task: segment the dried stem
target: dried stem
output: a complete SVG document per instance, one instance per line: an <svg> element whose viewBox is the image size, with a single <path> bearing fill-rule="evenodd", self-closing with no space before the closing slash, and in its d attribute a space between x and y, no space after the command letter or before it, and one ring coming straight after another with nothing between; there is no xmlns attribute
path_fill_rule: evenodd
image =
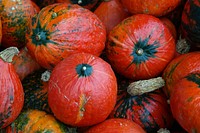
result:
<svg viewBox="0 0 200 133"><path fill-rule="evenodd" d="M6 62L7 62L11 63L14 56L18 54L19 52L18 48L16 47L9 47L4 50L0 52L0 58L4 60Z"/></svg>

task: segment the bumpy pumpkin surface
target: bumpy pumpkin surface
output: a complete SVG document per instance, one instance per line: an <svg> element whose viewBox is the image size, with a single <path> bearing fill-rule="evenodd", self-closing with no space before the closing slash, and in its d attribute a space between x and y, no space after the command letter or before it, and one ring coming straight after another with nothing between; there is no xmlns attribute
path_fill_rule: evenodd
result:
<svg viewBox="0 0 200 133"><path fill-rule="evenodd" d="M2 0L0 6L0 11L2 23L2 32L3 36L2 37L2 46L7 47L14 46L19 48L24 47L27 41L25 38L25 35L28 31L29 33L29 29L31 22L31 17L38 12L39 12L39 8L30 0Z"/></svg>
<svg viewBox="0 0 200 133"><path fill-rule="evenodd" d="M193 73L186 76L182 79L177 82L174 86L174 91L171 93L170 102L171 109L174 117L183 128L189 133L199 133L200 131L200 123L199 119L200 111L199 113L200 107L199 103L200 101L200 75L198 71L197 73Z"/></svg>
<svg viewBox="0 0 200 133"><path fill-rule="evenodd" d="M173 59L175 51L175 41L172 35L166 26L157 18L153 16L149 15L142 14L138 14L127 18L124 20L113 29L111 31L109 35L107 44L106 45L106 54L108 58L111 65L116 72L130 79L137 80L142 79L146 79L154 77L159 75L170 61Z"/></svg>
<svg viewBox="0 0 200 133"><path fill-rule="evenodd" d="M86 53L78 53L70 56L66 58L57 65L53 70L48 83L48 102L50 107L56 118L65 123L70 125L79 127L84 126L90 126L101 122L105 120L113 109L115 105L117 96L117 83L115 75L109 64L100 58L96 56Z"/></svg>
<svg viewBox="0 0 200 133"><path fill-rule="evenodd" d="M71 54L80 52L84 52L92 54L99 56L104 48L106 39L106 32L105 27L96 15L90 11L79 6L74 4L62 3L58 3L51 5L47 6L41 10L33 23L32 30L29 35L27 35L28 42L27 47L30 53L43 68L51 69L59 62Z"/></svg>

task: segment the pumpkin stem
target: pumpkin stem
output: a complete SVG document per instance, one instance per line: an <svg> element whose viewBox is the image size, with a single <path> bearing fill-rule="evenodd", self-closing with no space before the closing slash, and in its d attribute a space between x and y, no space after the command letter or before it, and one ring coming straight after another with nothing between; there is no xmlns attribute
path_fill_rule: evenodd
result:
<svg viewBox="0 0 200 133"><path fill-rule="evenodd" d="M50 78L51 72L50 70L46 70L43 74L42 72L41 79L42 81L47 82L48 82Z"/></svg>
<svg viewBox="0 0 200 133"><path fill-rule="evenodd" d="M176 45L176 50L179 54L183 54L188 53L190 49L190 45L187 43L186 39L182 39L181 36L182 35L180 35Z"/></svg>
<svg viewBox="0 0 200 133"><path fill-rule="evenodd" d="M139 49L138 48L136 52L138 55L142 55L144 51L142 51L144 50L140 48Z"/></svg>
<svg viewBox="0 0 200 133"><path fill-rule="evenodd" d="M82 4L82 0L78 0L78 4Z"/></svg>
<svg viewBox="0 0 200 133"><path fill-rule="evenodd" d="M0 58L4 60L6 62L7 62L11 63L14 56L18 54L19 52L18 48L16 47L11 47L7 48L4 50L0 52Z"/></svg>
<svg viewBox="0 0 200 133"><path fill-rule="evenodd" d="M148 92L151 92L160 88L164 86L165 84L165 82L162 77L156 77L158 78L154 78L146 80L140 80L132 83L128 86L127 91L130 95L134 96L137 95L141 95Z"/></svg>
<svg viewBox="0 0 200 133"><path fill-rule="evenodd" d="M165 128L162 128L158 130L157 133L170 133L170 131Z"/></svg>

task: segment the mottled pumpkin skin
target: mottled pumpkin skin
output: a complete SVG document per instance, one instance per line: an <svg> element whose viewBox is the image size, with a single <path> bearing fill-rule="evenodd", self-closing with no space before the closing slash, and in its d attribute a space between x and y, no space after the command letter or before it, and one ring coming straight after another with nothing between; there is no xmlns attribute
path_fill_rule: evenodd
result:
<svg viewBox="0 0 200 133"><path fill-rule="evenodd" d="M176 83L182 78L188 75L188 74L200 71L200 61L199 63L200 52L189 52L191 53L184 54L179 56L171 61L167 66L163 72L163 74L162 76L165 81L166 82L164 87L163 88L164 91L167 96L167 97L171 97L170 96L174 89L173 86Z"/></svg>
<svg viewBox="0 0 200 133"><path fill-rule="evenodd" d="M48 86L48 102L50 107L56 118L65 123L74 126L82 127L85 126L91 126L95 124L99 123L105 120L113 109L115 105L117 96L117 83L115 75L110 65L99 57L86 53L78 53L70 56L66 58L57 65L52 71Z"/></svg>
<svg viewBox="0 0 200 133"><path fill-rule="evenodd" d="M111 65L116 72L130 79L136 80L143 79L148 79L159 75L170 61L173 59L175 52L175 40L167 27L157 18L153 16L149 15L142 14L138 14L127 18L115 27L111 31L108 37L108 41L106 44L106 54L108 58Z"/></svg>
<svg viewBox="0 0 200 133"><path fill-rule="evenodd" d="M12 62L13 65L21 81L27 76L35 71L39 70L40 69L41 69L40 65L31 57L26 47L23 48L19 50L21 51L16 55L13 57Z"/></svg>
<svg viewBox="0 0 200 133"><path fill-rule="evenodd" d="M156 16L162 16L168 13L174 9L180 4L181 0L121 0L121 1L125 8L127 8L130 13L135 14L148 14Z"/></svg>
<svg viewBox="0 0 200 133"><path fill-rule="evenodd" d="M6 130L7 130L6 133L67 133L71 132L76 133L76 129L74 128L70 128L65 125L57 120L56 120L54 116L43 111L35 110L24 110L26 111L22 111L16 120L9 126L8 126Z"/></svg>
<svg viewBox="0 0 200 133"><path fill-rule="evenodd" d="M174 91L171 93L170 102L171 109L174 117L183 128L189 133L199 133L200 131L200 122L198 118L199 118L200 112L199 113L200 107L199 103L200 101L200 76L199 72L197 73L193 73L188 75L182 79L177 82L175 86L174 84Z"/></svg>
<svg viewBox="0 0 200 133"><path fill-rule="evenodd" d="M160 128L171 128L172 124L173 124L173 120L169 105L168 106L166 95L165 97L164 93L160 90L155 91L136 96L132 96L127 93L127 87L132 82L126 79L120 79L118 82L118 93L117 102L114 109L110 114L110 118L123 118L128 119L135 122L142 127L145 131L149 133L153 133L157 132Z"/></svg>
<svg viewBox="0 0 200 133"><path fill-rule="evenodd" d="M30 55L35 58L38 63L43 67L48 69L52 69L55 65L66 57L74 53L84 52L99 56L104 48L106 39L106 32L105 27L103 24L95 14L88 10L83 8L78 5L74 5L66 3L58 3L51 5L47 6L41 10L36 18L35 23L33 23L32 30L29 35L27 35L28 42L26 46L29 51Z"/></svg>
<svg viewBox="0 0 200 133"><path fill-rule="evenodd" d="M9 0L2 0L1 3L3 5L0 5L0 11L2 22L2 46L5 47L15 46L19 48L24 47L27 41L25 38L26 31L27 32L29 32L30 23L31 21L31 17L39 11L39 8L30 0L15 0L17 1Z"/></svg>
<svg viewBox="0 0 200 133"><path fill-rule="evenodd" d="M83 133L104 133L102 132L109 133L146 133L138 124L132 121L126 119L116 118L110 118L112 119L108 119L103 122L92 127L88 130L85 132Z"/></svg>
<svg viewBox="0 0 200 133"><path fill-rule="evenodd" d="M182 13L181 26L181 32L182 34L186 39L191 46L195 51L200 49L200 35L199 37L200 32L199 27L200 29L200 15L199 17L200 11L200 1L198 0L188 0L185 5L184 9Z"/></svg>
<svg viewBox="0 0 200 133"><path fill-rule="evenodd" d="M0 128L3 128L7 126L13 122L17 117L21 111L24 103L24 94L22 85L20 80L14 69L13 65L10 63L4 62L1 58L0 61L0 66L1 70L0 75Z"/></svg>
<svg viewBox="0 0 200 133"><path fill-rule="evenodd" d="M49 113L51 113L48 103L47 94L47 86L48 82L41 79L42 75L45 71L46 70L39 70L27 76L22 82L22 83L24 90L24 104L23 108L26 109L35 109L45 111Z"/></svg>

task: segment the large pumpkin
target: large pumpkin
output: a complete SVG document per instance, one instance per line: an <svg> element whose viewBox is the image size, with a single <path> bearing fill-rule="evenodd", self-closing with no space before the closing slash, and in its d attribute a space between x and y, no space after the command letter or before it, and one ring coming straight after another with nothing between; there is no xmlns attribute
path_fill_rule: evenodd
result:
<svg viewBox="0 0 200 133"><path fill-rule="evenodd" d="M131 81L122 78L118 80L118 95L117 102L114 109L110 114L110 118L121 118L128 119L135 122L139 125L149 133L153 133L157 132L160 128L171 128L172 124L173 124L173 120L169 105L168 105L166 96L164 94L160 89L155 91L146 93L139 95L131 96L128 92L127 94L127 89L131 82Z"/></svg>
<svg viewBox="0 0 200 133"><path fill-rule="evenodd" d="M85 132L83 133L104 133L102 132L107 133L146 133L138 124L132 121L126 119L116 118L110 118L112 119L108 119L103 122L92 127L88 130Z"/></svg>
<svg viewBox="0 0 200 133"><path fill-rule="evenodd" d="M79 6L74 4L62 3L58 3L51 5L47 6L41 10L36 18L35 23L33 21L32 31L27 36L28 41L27 45L27 49L29 50L30 55L32 55L41 66L48 69L52 69L56 64L71 54L80 52L84 52L92 54L99 56L104 48L106 39L106 32L105 27L96 15L90 11Z"/></svg>
<svg viewBox="0 0 200 133"><path fill-rule="evenodd" d="M129 12L131 12L133 14L148 14L156 16L162 16L168 13L174 9L180 4L181 0L121 0L121 1L125 8L127 8Z"/></svg>
<svg viewBox="0 0 200 133"><path fill-rule="evenodd" d="M106 54L113 69L120 74L128 78L135 80L152 78L158 76L172 59L174 57L175 49L175 41L172 35L167 27L157 18L153 16L149 15L142 14L138 14L127 18L119 24L110 32L106 46Z"/></svg>
<svg viewBox="0 0 200 133"><path fill-rule="evenodd" d="M101 122L105 120L113 109L115 105L117 96L117 83L115 75L109 64L100 58L96 56L86 53L78 53L70 56L66 58L57 65L53 70L49 80L48 89L48 102L50 107L56 118L65 123L74 126L90 126Z"/></svg>
<svg viewBox="0 0 200 133"><path fill-rule="evenodd" d="M15 120L20 113L22 109L24 101L24 94L22 85L20 80L12 64L9 62L3 61L6 59L2 60L4 59L0 59L0 69L1 67L0 76L0 129L5 127ZM2 52L0 54L1 58L3 57L1 56L7 54ZM7 51L2 51L5 52ZM3 56L5 57L7 56Z"/></svg>
<svg viewBox="0 0 200 133"><path fill-rule="evenodd" d="M175 86L174 84L174 91L171 93L170 102L171 109L174 117L183 128L189 133L199 133L200 131L200 123L199 119L200 111L199 113L200 107L199 103L200 101L200 76L199 72L197 73L193 73L186 76L182 79L177 82Z"/></svg>
<svg viewBox="0 0 200 133"><path fill-rule="evenodd" d="M166 83L163 89L165 93L169 98L174 89L173 86L176 83L182 78L192 73L200 71L200 62L199 60L200 56L200 52L192 52L185 54L181 55L178 57L172 60L167 66L163 72L163 79L164 79Z"/></svg>
<svg viewBox="0 0 200 133"><path fill-rule="evenodd" d="M14 46L20 48L24 46L27 42L27 40L25 39L25 35L27 31L28 33L30 29L29 29L31 22L31 17L39 11L39 8L30 0L2 0L0 6L0 12L2 23L2 45L3 47L7 47Z"/></svg>

